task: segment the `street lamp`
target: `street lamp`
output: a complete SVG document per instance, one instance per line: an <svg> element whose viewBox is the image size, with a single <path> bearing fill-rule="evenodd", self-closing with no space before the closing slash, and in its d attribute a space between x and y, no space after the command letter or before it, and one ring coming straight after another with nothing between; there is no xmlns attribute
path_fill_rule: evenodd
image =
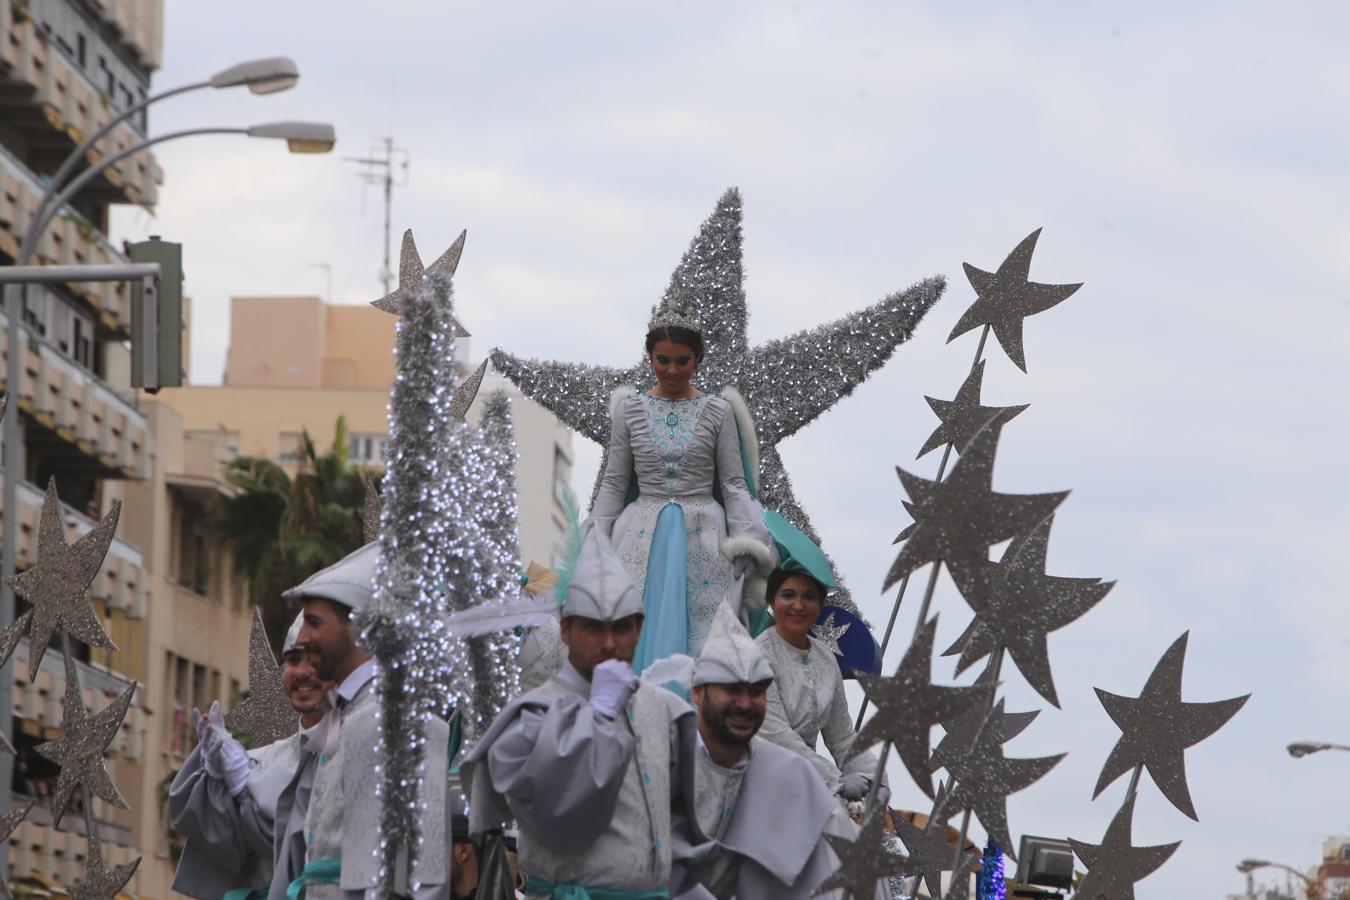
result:
<svg viewBox="0 0 1350 900"><path fill-rule="evenodd" d="M1236 867L1239 872L1247 876L1247 892L1250 897L1254 895L1253 881L1252 874L1256 869L1265 868L1276 868L1291 873L1303 882L1306 896L1311 897L1318 896L1319 887L1317 881L1294 867L1284 864L1260 859L1248 858L1242 860Z"/></svg>
<svg viewBox="0 0 1350 900"><path fill-rule="evenodd" d="M1310 754L1332 749L1346 751L1350 751L1350 746L1341 745L1324 742L1298 742L1288 745L1287 749L1290 755L1295 758L1301 758Z"/></svg>

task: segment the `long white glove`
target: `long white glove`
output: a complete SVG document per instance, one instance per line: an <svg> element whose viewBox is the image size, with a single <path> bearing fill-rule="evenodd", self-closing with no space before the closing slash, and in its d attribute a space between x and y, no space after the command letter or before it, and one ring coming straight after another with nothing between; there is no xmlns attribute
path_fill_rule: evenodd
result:
<svg viewBox="0 0 1350 900"><path fill-rule="evenodd" d="M865 799L870 789L870 780L861 774L854 773L842 774L836 794L848 801L859 801Z"/></svg>
<svg viewBox="0 0 1350 900"><path fill-rule="evenodd" d="M213 736L210 726L205 717L201 714L200 710L194 707L192 711L192 721L197 734L201 760L208 777L223 781L223 772L220 768L216 755L212 752Z"/></svg>
<svg viewBox="0 0 1350 900"><path fill-rule="evenodd" d="M749 554L742 554L735 557L733 561L733 573L735 578L743 578L751 574L755 571L755 559Z"/></svg>
<svg viewBox="0 0 1350 900"><path fill-rule="evenodd" d="M639 684L639 680L628 663L617 659L612 659L599 664L593 671L589 702L594 710L612 719L625 707L629 697Z"/></svg>
<svg viewBox="0 0 1350 900"><path fill-rule="evenodd" d="M218 701L214 701L207 716L208 725L204 742L204 756L213 757L215 765L232 796L238 796L247 785L251 767L246 751L240 743L230 735L225 725ZM209 761L207 774L212 774Z"/></svg>

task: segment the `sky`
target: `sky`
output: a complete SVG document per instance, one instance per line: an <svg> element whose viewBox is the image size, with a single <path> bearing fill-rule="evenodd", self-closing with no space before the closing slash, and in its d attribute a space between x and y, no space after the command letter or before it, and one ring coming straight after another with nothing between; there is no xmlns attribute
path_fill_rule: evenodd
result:
<svg viewBox="0 0 1350 900"><path fill-rule="evenodd" d="M798 494L871 621L884 624L895 597L878 592L906 518L895 466L932 478L939 454L913 459L936 423L923 396L951 399L967 372L978 334L945 340L973 296L961 263L992 269L1032 229L1043 227L1031 277L1085 286L1065 303L1025 322L1026 375L990 341L983 402L1031 407L1003 431L993 485L1006 492L1073 490L1054 521L1049 573L1119 580L1099 607L1049 640L1062 709L1048 708L1006 751L1023 757L1069 752L1047 777L1010 800L1011 832L1099 841L1126 792L1123 778L1092 801L1092 786L1118 735L1092 688L1135 696L1166 647L1189 630L1184 698L1195 701L1254 695L1230 725L1186 754L1198 823L1186 819L1143 777L1135 819L1135 844L1184 843L1168 864L1138 886L1139 898L1218 897L1244 889L1234 865L1245 856L1315 866L1325 836L1350 833L1349 754L1290 759L1284 745L1307 738L1350 743L1343 688L1350 675L1350 629L1340 557L1350 546L1344 371L1350 345L1349 8L1339 4L1125 4L823 2L484 4L417 2L296 4L168 0L165 58L158 89L197 80L242 59L289 54L303 72L296 90L263 98L236 91L188 94L152 108L151 131L296 119L333 122L341 142L331 156L294 156L272 143L225 136L165 143L157 156L166 173L157 211L119 210L114 237L181 240L194 314L192 381L218 383L227 343L230 296L324 294L330 265L334 302L362 303L381 295L382 200L352 162L390 134L411 159L391 210L396 235L412 227L427 260L469 229L455 292L477 356L498 345L524 356L629 366L637 357L647 314L700 223L729 185L744 192L746 285L754 344L834 319L935 273L948 277L948 292L891 362L855 393L780 447ZM944 577L935 602L942 648L963 630L970 613ZM1045 707L1013 667L1004 667L1009 710ZM890 766L898 806L921 809L925 800L900 766ZM600 453L578 437L577 487L586 496ZM899 634L913 631L918 592L901 604ZM934 681L951 682L951 660L937 660Z"/></svg>

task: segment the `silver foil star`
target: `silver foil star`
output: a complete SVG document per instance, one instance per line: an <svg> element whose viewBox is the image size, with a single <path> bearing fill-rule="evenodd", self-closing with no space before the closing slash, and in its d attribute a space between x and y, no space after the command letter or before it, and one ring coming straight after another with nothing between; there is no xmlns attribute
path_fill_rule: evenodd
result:
<svg viewBox="0 0 1350 900"><path fill-rule="evenodd" d="M114 536L120 513L121 501L113 501L109 513L72 545L67 543L54 476L49 480L40 517L37 564L8 580L11 588L33 606L29 634L29 681L33 681L52 638L62 626L72 635L88 645L115 651L117 647L106 632L90 600L89 589L103 562Z"/></svg>
<svg viewBox="0 0 1350 900"><path fill-rule="evenodd" d="M96 836L90 836L85 879L71 887L71 895L74 900L112 900L123 890L138 868L142 857L137 857L132 862L109 869L105 868L101 851L101 844Z"/></svg>
<svg viewBox="0 0 1350 900"><path fill-rule="evenodd" d="M1132 847L1132 818L1136 796L1132 793L1113 819L1100 845L1092 845L1069 838L1075 854L1083 861L1088 871L1073 896L1087 900L1135 900L1134 884L1160 868L1180 846L1180 842L1148 847Z"/></svg>
<svg viewBox="0 0 1350 900"><path fill-rule="evenodd" d="M1098 579L1050 576L1045 573L1048 539L1053 521L1052 515L1027 535L1017 537L997 564L986 560L953 560L947 565L961 593L977 616L944 656L960 653L957 675L979 660L1003 646L1030 685L1053 706L1059 706L1050 665L1047 634L1072 623L1099 603L1115 584Z"/></svg>
<svg viewBox="0 0 1350 900"><path fill-rule="evenodd" d="M998 710L994 714L985 705L976 705L941 723L945 733L934 752L930 767L933 772L943 767L941 759L952 759L968 752L975 742L977 733L981 728L994 729L1001 743L1007 743L1020 734L1039 716L1039 710L1025 712L1009 713ZM993 660L975 682L980 685L992 685L996 683Z"/></svg>
<svg viewBox="0 0 1350 900"><path fill-rule="evenodd" d="M883 810L879 808L864 823L855 841L825 833L824 838L839 859L839 868L816 889L814 896L842 888L848 889L855 900L875 897L878 883L904 871L904 860L886 849L883 836L886 817Z"/></svg>
<svg viewBox="0 0 1350 900"><path fill-rule="evenodd" d="M1019 495L995 493L992 489L992 472L999 434L999 428L984 427L970 442L947 478L937 482L897 469L901 481L914 503L915 526L886 577L883 590L887 590L905 575L929 562L963 560L987 559L990 546L1031 530L1054 512L1069 492Z"/></svg>
<svg viewBox="0 0 1350 900"><path fill-rule="evenodd" d="M727 190L690 245L671 278L659 309L680 311L701 325L707 353L697 372L696 385L712 395L731 385L744 397L757 429L761 457L759 495L766 508L777 510L819 545L819 538L795 498L776 446L847 396L892 356L943 292L945 281L936 276L829 324L751 348L748 336L748 309L743 284L742 253L742 201L738 190ZM553 412L564 424L603 446L608 444L610 428L609 395L622 384L644 390L654 383L646 355L630 368L520 359L497 348L491 355L493 365L532 399ZM831 601L851 612L858 612L840 581ZM635 334L632 347L639 352L641 338Z"/></svg>
<svg viewBox="0 0 1350 900"><path fill-rule="evenodd" d="M811 629L811 634L836 656L842 658L844 654L839 647L839 641L850 628L853 623L847 622L840 626L835 626L835 616L832 611L823 622L813 625Z"/></svg>
<svg viewBox="0 0 1350 900"><path fill-rule="evenodd" d="M893 816L896 833L907 851L905 869L906 875L922 877L930 897L941 897L941 876L943 872L952 870L953 848L948 839L948 826L941 814L929 817L926 827L921 828L904 816ZM934 811L946 808L946 788L939 788Z"/></svg>
<svg viewBox="0 0 1350 900"><path fill-rule="evenodd" d="M908 649L894 676L890 677L861 674L857 676L869 701L876 707L876 713L863 725L854 742L855 751L859 751L881 741L890 741L911 775L928 796L933 797L929 760L931 728L992 694L993 685L957 687L933 685L930 680L932 650L937 621L935 616L923 626Z"/></svg>
<svg viewBox="0 0 1350 900"><path fill-rule="evenodd" d="M456 419L464 421L476 397L487 370L488 360L484 360L475 371L464 379L455 392L451 408L451 415Z"/></svg>
<svg viewBox="0 0 1350 900"><path fill-rule="evenodd" d="M378 539L380 530L381 504L379 493L370 477L366 474L363 478L364 488L364 504L362 521L363 541L369 543Z"/></svg>
<svg viewBox="0 0 1350 900"><path fill-rule="evenodd" d="M1027 408L1027 404L1009 407L987 407L981 405L980 398L985 361L981 360L973 369L951 402L925 396L926 401L942 422L932 433L917 455L916 459L949 442L959 454L979 430L987 425L1000 428Z"/></svg>
<svg viewBox="0 0 1350 900"><path fill-rule="evenodd" d="M38 754L61 766L52 802L54 826L58 826L75 791L82 787L122 810L129 807L112 781L107 769L104 754L117 735L137 687L134 681L104 709L91 715L84 706L75 662L66 656L65 663L66 684L63 701L62 733L58 738L38 745L35 749Z"/></svg>
<svg viewBox="0 0 1350 900"><path fill-rule="evenodd" d="M18 826L26 817L36 802L36 798L32 798L20 808L10 810L0 817L0 842L7 843L10 836ZM0 876L0 896L8 900L12 895L8 883L4 878ZM0 414L3 414L3 405L0 403Z"/></svg>
<svg viewBox="0 0 1350 900"><path fill-rule="evenodd" d="M438 274L450 279L454 276L462 254L467 232L463 231L442 256L428 267L424 267L410 228L404 234L400 254L399 287L388 295L369 304L373 307L395 315L401 315L407 299L425 288L423 283L427 274ZM455 317L453 327L454 337L470 337L469 333Z"/></svg>
<svg viewBox="0 0 1350 900"><path fill-rule="evenodd" d="M247 733L252 738L252 747L261 747L294 735L297 729L297 715L290 701L276 660L271 649L259 609L255 607L249 646L249 696L232 709L225 717L225 723L229 728Z"/></svg>
<svg viewBox="0 0 1350 900"><path fill-rule="evenodd" d="M1076 292L1082 284L1042 284L1028 281L1030 263L1040 232L1038 228L1019 243L995 272L987 272L967 263L963 264L967 277L977 294L977 299L959 319L948 338L948 342L981 325L988 325L1011 360L1025 373L1026 367L1023 346L1023 321L1025 317L1048 310Z"/></svg>
<svg viewBox="0 0 1350 900"><path fill-rule="evenodd" d="M1166 798L1180 811L1194 820L1198 820L1186 780L1185 750L1215 733L1241 709L1251 695L1216 702L1188 703L1181 700L1182 673L1189 632L1185 632L1165 652L1151 674L1138 698L1123 697L1096 688L1096 693L1107 712L1123 734L1106 761L1094 791L1094 798L1121 775L1142 764Z"/></svg>

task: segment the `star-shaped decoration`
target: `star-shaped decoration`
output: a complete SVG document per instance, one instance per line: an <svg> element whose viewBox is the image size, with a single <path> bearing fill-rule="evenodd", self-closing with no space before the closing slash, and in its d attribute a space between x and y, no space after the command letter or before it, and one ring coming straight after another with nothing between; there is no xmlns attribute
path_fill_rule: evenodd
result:
<svg viewBox="0 0 1350 900"><path fill-rule="evenodd" d="M970 442L947 478L937 483L897 468L901 482L915 505L916 526L891 567L882 590L887 590L904 576L925 564L941 560L950 564L962 560L987 560L989 547L1020 534L1028 532L1054 512L1069 492L1018 495L997 493L992 490L992 471L999 435L999 428L984 427Z"/></svg>
<svg viewBox="0 0 1350 900"><path fill-rule="evenodd" d="M948 338L948 342L979 326L988 325L1011 360L1025 373L1026 367L1023 346L1023 320L1028 316L1048 310L1076 292L1082 284L1042 284L1029 281L1030 262L1040 233L1038 228L1019 243L994 273L987 272L967 263L963 264L968 279L978 297L959 319Z"/></svg>
<svg viewBox="0 0 1350 900"><path fill-rule="evenodd" d="M456 390L452 401L451 414L453 418L464 421L477 394L487 370L488 360L484 360L474 372L467 376Z"/></svg>
<svg viewBox="0 0 1350 900"><path fill-rule="evenodd" d="M960 863L953 871L953 877L946 893L942 895L942 900L970 900L970 880L973 867L980 858L979 854L968 853L963 855Z"/></svg>
<svg viewBox="0 0 1350 900"><path fill-rule="evenodd" d="M842 658L844 654L839 647L839 641L852 625L849 621L840 626L835 626L835 616L832 611L824 621L813 625L811 629L811 634L836 656Z"/></svg>
<svg viewBox="0 0 1350 900"><path fill-rule="evenodd" d="M855 753L882 741L889 741L916 782L930 798L934 795L929 768L929 739L932 726L950 718L992 694L992 685L982 685L962 687L932 685L930 680L932 651L937 622L935 616L921 628L907 651L894 676L886 677L859 673L857 677L868 699L876 708L875 714L863 725L854 742Z"/></svg>
<svg viewBox="0 0 1350 900"><path fill-rule="evenodd" d="M961 386L953 400L946 401L926 396L926 400L941 422L922 447L916 458L921 457L944 444L951 443L959 454L979 430L988 424L999 428L1029 407L1025 404L1008 407L987 407L981 405L980 398L985 361L981 360L977 363Z"/></svg>
<svg viewBox="0 0 1350 900"><path fill-rule="evenodd" d="M896 833L907 852L904 871L907 875L921 877L931 898L942 896L941 883L942 872L953 870L953 843L949 842L948 825L940 814L929 817L925 827L921 828L904 816L893 817ZM939 788L934 811L946 808L946 788Z"/></svg>
<svg viewBox="0 0 1350 900"><path fill-rule="evenodd" d="M54 740L39 744L35 749L38 754L58 764L60 771L52 803L54 826L58 826L75 791L82 787L122 810L129 807L112 781L107 769L104 754L116 736L126 714L137 686L135 682L130 683L124 691L102 711L91 715L84 705L75 663L67 656L65 662L66 683L63 702L62 735Z"/></svg>
<svg viewBox="0 0 1350 900"><path fill-rule="evenodd" d="M1050 576L1045 573L1048 540L1054 516L1048 517L1027 535L1016 537L1000 561L954 560L947 564L955 582L977 616L943 656L959 655L957 675L1001 646L1005 647L1029 684L1052 705L1059 706L1048 654L1047 634L1074 622L1101 601L1115 584L1098 579Z"/></svg>
<svg viewBox="0 0 1350 900"><path fill-rule="evenodd" d="M0 817L0 842L7 843L10 836L27 815L36 802L36 798L32 798L20 808L11 810ZM6 880L0 876L0 896L8 900L13 896ZM4 407L0 406L0 414Z"/></svg>
<svg viewBox="0 0 1350 900"><path fill-rule="evenodd" d="M0 667L7 663L19 641L27 631L32 610L25 612L6 628L0 630ZM0 731L0 752L16 753L13 746L5 736Z"/></svg>
<svg viewBox="0 0 1350 900"><path fill-rule="evenodd" d="M232 709L225 717L225 723L229 728L249 734L254 747L261 747L294 735L297 729L297 715L290 701L276 660L271 649L259 609L255 607L249 646L249 696Z"/></svg>
<svg viewBox="0 0 1350 900"><path fill-rule="evenodd" d="M1123 697L1096 688L1096 693L1111 718L1123 733L1106 761L1094 791L1094 799L1122 774L1140 765L1144 766L1162 793L1175 807L1193 820L1198 820L1186 780L1185 750L1215 733L1241 709L1251 695L1207 703L1188 703L1181 700L1183 666L1189 631L1179 637L1160 659L1138 698Z"/></svg>
<svg viewBox="0 0 1350 900"><path fill-rule="evenodd" d="M42 659L54 635L63 627L72 635L88 645L115 651L118 647L107 634L90 600L90 586L102 565L115 533L121 509L120 501L112 501L110 512L73 545L67 543L54 476L49 480L40 517L37 563L9 580L10 587L33 606L29 634L29 681L34 681Z"/></svg>
<svg viewBox="0 0 1350 900"><path fill-rule="evenodd" d="M730 385L740 392L755 423L761 457L759 493L765 508L776 509L817 544L821 543L797 501L777 450L778 444L830 409L891 357L946 288L943 278L930 278L858 312L819 327L752 347L748 335L748 309L743 284L742 251L742 200L735 188L725 193L678 264L660 305L660 311L677 310L701 325L707 351L694 382L708 394L717 394ZM531 398L553 412L566 426L603 445L609 444L611 394L620 385L631 385L641 392L655 383L644 353L635 365L627 368L522 359L498 349L491 352L492 365ZM857 611L840 584L831 600L851 612ZM641 333L633 334L634 355L641 353Z"/></svg>
<svg viewBox="0 0 1350 900"><path fill-rule="evenodd" d="M454 276L462 254L467 232L463 231L446 252L428 267L424 267L410 228L404 233L400 254L399 287L388 295L369 304L373 307L395 315L401 315L405 301L425 288L423 284L426 275L431 273L444 275L448 279ZM455 317L453 327L455 337L470 337L469 333Z"/></svg>
<svg viewBox="0 0 1350 900"><path fill-rule="evenodd" d="M1002 752L1002 729L985 727L965 752L942 752L935 755L954 780L952 802L959 808L971 808L993 841L1001 848L1013 847L1007 820L1007 796L1029 786L1042 777L1067 754L1028 759L1007 759ZM993 707L994 722L1004 715L1002 700ZM1007 854L1016 859L1009 848Z"/></svg>
<svg viewBox="0 0 1350 900"><path fill-rule="evenodd" d="M1088 870L1074 895L1087 900L1135 900L1134 884L1156 871L1174 854L1181 842L1145 847L1132 847L1132 819L1136 795L1131 794L1112 820L1100 845L1092 845L1069 838L1074 852L1083 862Z"/></svg>
<svg viewBox="0 0 1350 900"><path fill-rule="evenodd" d="M893 541L892 544L898 544L907 539L913 534L918 525L917 516L917 506L909 500L902 500L902 505L913 521L901 531Z"/></svg>
<svg viewBox="0 0 1350 900"><path fill-rule="evenodd" d="M945 733L934 752L929 769L935 771L943 767L942 759L951 759L966 754L975 743L977 734L982 728L995 730L1001 743L1007 743L1024 731L1039 716L1039 710L1013 713L1004 712L1000 709L992 712L987 706L976 705L941 723ZM995 675L992 660L975 683L981 685L995 685Z"/></svg>
<svg viewBox="0 0 1350 900"><path fill-rule="evenodd" d="M380 496L371 478L366 474L363 478L364 488L364 503L362 520L363 542L369 543L379 538L381 513L382 508Z"/></svg>
<svg viewBox="0 0 1350 900"><path fill-rule="evenodd" d="M90 836L85 879L71 888L72 900L112 900L123 890L138 868L142 857L138 857L129 863L109 869L105 868L101 852L101 844L96 836Z"/></svg>
<svg viewBox="0 0 1350 900"><path fill-rule="evenodd" d="M839 868L815 890L815 897L832 890L847 889L853 898L871 898L875 896L878 883L904 871L904 859L886 850L883 834L886 817L883 809L878 808L863 824L856 839L851 841L845 838L825 833L824 838L839 859Z"/></svg>

